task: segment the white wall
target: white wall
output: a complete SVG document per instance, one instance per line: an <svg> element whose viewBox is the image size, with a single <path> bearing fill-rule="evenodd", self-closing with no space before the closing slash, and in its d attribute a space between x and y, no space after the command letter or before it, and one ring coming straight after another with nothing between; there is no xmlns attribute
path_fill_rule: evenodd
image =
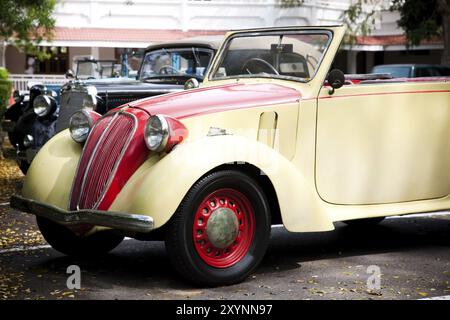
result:
<svg viewBox="0 0 450 320"><path fill-rule="evenodd" d="M57 22L57 26L72 27L164 29L199 30L222 30L259 27L295 25L321 25L340 24L342 12L348 7L350 0L305 0L303 6L296 8L280 8L278 0L60 0L55 15ZM376 34L390 34L401 33L396 26L397 13L385 12Z"/></svg>

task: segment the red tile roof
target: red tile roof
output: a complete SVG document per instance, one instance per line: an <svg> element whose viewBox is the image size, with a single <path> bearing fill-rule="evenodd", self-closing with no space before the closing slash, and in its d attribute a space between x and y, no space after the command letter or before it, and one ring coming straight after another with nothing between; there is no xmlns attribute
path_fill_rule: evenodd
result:
<svg viewBox="0 0 450 320"><path fill-rule="evenodd" d="M222 35L227 31L221 30L190 30L185 32L180 30L176 30L140 29L125 29L103 28L78 28L56 27L53 40L56 41L100 41L123 42L145 42L143 43L170 41L191 37L213 35Z"/></svg>
<svg viewBox="0 0 450 320"><path fill-rule="evenodd" d="M122 42L141 42L146 43L172 41L196 36L219 35L225 34L226 30L191 30L187 31L162 29L126 29L104 28L78 28L56 27L53 40L58 41L99 41ZM356 39L356 45L377 45L381 46L398 45L406 45L406 39L404 35L384 35L380 36L358 36ZM442 39L434 38L434 39L423 41L423 44L443 44Z"/></svg>
<svg viewBox="0 0 450 320"><path fill-rule="evenodd" d="M379 36L360 36L356 37L356 45L376 45L381 46L400 45L404 45L407 43L405 35L383 35ZM434 45L438 45L443 44L442 39L438 38L434 38L422 41L422 44Z"/></svg>

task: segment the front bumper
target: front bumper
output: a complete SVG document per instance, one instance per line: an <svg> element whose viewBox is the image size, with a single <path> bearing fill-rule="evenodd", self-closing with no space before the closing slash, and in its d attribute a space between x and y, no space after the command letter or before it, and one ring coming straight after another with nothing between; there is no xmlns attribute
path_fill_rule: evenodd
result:
<svg viewBox="0 0 450 320"><path fill-rule="evenodd" d="M147 216L106 211L84 209L76 211L70 211L37 201L15 195L10 198L10 206L15 209L42 217L46 218L62 225L69 226L75 226L81 224L90 224L98 226L109 227L115 229L127 231L148 233L154 229L154 223L152 218Z"/></svg>

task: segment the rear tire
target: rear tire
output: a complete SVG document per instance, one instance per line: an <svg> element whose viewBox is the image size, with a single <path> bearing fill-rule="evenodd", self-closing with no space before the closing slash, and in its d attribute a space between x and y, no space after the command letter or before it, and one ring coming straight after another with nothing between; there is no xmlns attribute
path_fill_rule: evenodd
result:
<svg viewBox="0 0 450 320"><path fill-rule="evenodd" d="M66 227L45 218L40 217L36 217L38 226L45 240L56 250L62 253L70 256L85 257L90 257L105 254L113 249L121 243L124 238L124 236L117 234L110 230L100 231L88 236L84 237L79 236Z"/></svg>
<svg viewBox="0 0 450 320"><path fill-rule="evenodd" d="M180 275L196 285L205 286L229 285L243 281L257 266L261 261L266 251L270 236L271 227L269 206L262 189L251 177L239 171L233 170L226 170L212 173L198 181L187 194L169 223L166 235L166 247L173 266Z"/></svg>

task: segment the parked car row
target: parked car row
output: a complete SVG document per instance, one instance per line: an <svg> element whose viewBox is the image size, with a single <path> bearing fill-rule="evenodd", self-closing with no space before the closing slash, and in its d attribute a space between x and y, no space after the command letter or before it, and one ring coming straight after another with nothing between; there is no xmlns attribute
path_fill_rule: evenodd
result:
<svg viewBox="0 0 450 320"><path fill-rule="evenodd" d="M391 74L395 78L409 78L432 77L443 77L450 76L450 67L442 66L438 65L424 64L387 64L375 66L372 70L373 73L387 73Z"/></svg>
<svg viewBox="0 0 450 320"><path fill-rule="evenodd" d="M395 79L389 74L352 75L346 77L341 70L330 70L345 33L345 27L287 27L245 30L229 32L220 46L203 43L173 44L148 48L134 84L71 82L62 88L59 118L70 129L61 131L45 143L32 162L25 179L22 193L11 198L11 207L36 215L40 231L51 246L64 254L97 256L114 249L126 236L141 240L164 240L172 265L182 277L198 285L206 286L227 285L242 281L258 267L267 249L272 225L282 223L290 232L319 232L333 230L335 221L343 221L348 224L379 223L385 216L450 209L450 140L446 135L450 126L450 77L420 78L413 81L407 78Z"/></svg>
<svg viewBox="0 0 450 320"><path fill-rule="evenodd" d="M57 133L68 128L70 118L74 112L84 108L103 114L120 105L142 98L183 90L185 84L189 79L188 86L202 81L206 69L211 61L223 36L214 36L210 37L199 37L171 43L152 45L145 50L144 57L137 78L116 77L114 73L114 61L97 60L89 58L80 59L76 63L76 73L69 71L67 76L70 81L63 85L38 84L31 87L29 95L23 94L17 97L16 103L10 106L6 112L3 127L8 132L10 140L17 152L17 161L21 170L25 174L34 157L42 146Z"/></svg>

